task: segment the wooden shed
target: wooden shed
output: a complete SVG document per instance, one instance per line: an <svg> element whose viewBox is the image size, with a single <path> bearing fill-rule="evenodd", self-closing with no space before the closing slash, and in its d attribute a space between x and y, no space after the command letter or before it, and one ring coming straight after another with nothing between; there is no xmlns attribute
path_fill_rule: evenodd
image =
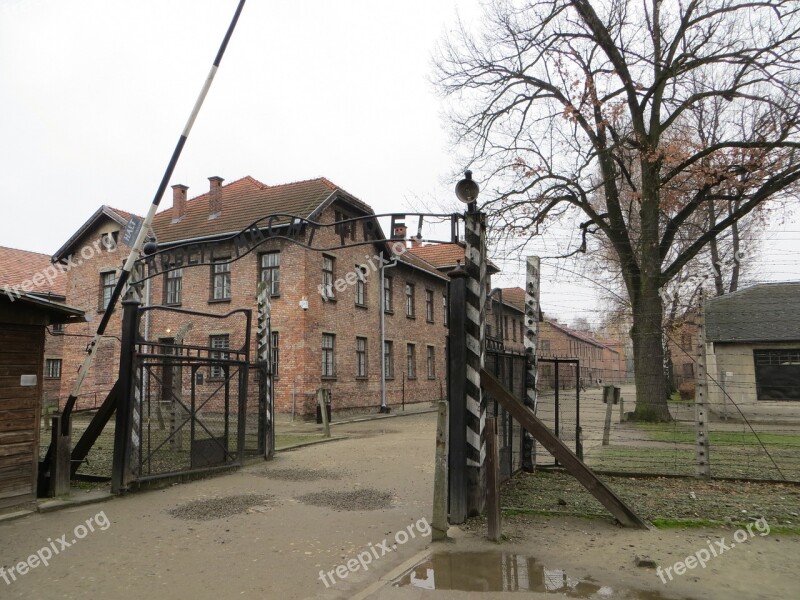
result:
<svg viewBox="0 0 800 600"><path fill-rule="evenodd" d="M45 329L48 325L84 321L82 311L30 294L17 295L11 290L0 287L0 512L35 501L36 495L44 356Z"/></svg>

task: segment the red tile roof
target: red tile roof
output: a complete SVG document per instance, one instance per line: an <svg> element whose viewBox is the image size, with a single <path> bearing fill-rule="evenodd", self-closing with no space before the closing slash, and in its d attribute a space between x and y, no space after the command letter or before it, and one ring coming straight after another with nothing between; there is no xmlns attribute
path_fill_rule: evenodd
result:
<svg viewBox="0 0 800 600"><path fill-rule="evenodd" d="M550 320L546 320L550 325L575 338L590 344L600 347L606 348L618 354L618 351L587 333L578 331L567 327L563 325Z"/></svg>
<svg viewBox="0 0 800 600"><path fill-rule="evenodd" d="M325 178L320 178L272 186L264 184L248 176L221 187L222 210L216 218L209 219L210 191L187 201L185 215L178 222L172 222L176 217L175 208L169 208L158 213L154 218L153 227L160 244L241 231L258 219L271 214L289 214L306 218L312 217L325 201L332 197L337 191L346 192ZM347 193L349 199L366 213L372 212L368 206Z"/></svg>
<svg viewBox="0 0 800 600"><path fill-rule="evenodd" d="M525 311L525 298L526 294L525 290L519 287L515 287L511 288L502 288L503 302L512 306L523 312Z"/></svg>
<svg viewBox="0 0 800 600"><path fill-rule="evenodd" d="M426 272L437 277L444 279L449 280L445 275L434 266L425 260L415 255L411 252L407 251L400 254L393 249L392 244L388 244L393 253L397 256L399 261L404 263L410 266Z"/></svg>
<svg viewBox="0 0 800 600"><path fill-rule="evenodd" d="M32 283L29 293L44 294L52 294L64 296L66 291L66 277L62 274L52 275L52 265L49 255L4 247L0 247L0 287L18 287L28 280ZM42 280L39 286L33 282L34 276L38 274L43 276L36 281ZM44 277L47 273L51 275L52 283L48 282Z"/></svg>
<svg viewBox="0 0 800 600"><path fill-rule="evenodd" d="M447 270L455 268L459 265L463 267L465 260L465 249L463 245L459 243L440 243L436 244L430 244L411 248L410 252L426 261L441 270ZM487 263L488 271L491 275L500 271L490 259Z"/></svg>
<svg viewBox="0 0 800 600"><path fill-rule="evenodd" d="M411 248L410 252L438 268L446 268L455 267L459 264L463 267L465 259L465 250L462 245L454 243L444 244L432 244Z"/></svg>

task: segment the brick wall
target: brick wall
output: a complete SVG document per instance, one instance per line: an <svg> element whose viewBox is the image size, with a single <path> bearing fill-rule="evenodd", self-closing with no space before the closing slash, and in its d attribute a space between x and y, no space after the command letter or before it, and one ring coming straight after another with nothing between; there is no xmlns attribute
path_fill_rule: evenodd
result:
<svg viewBox="0 0 800 600"><path fill-rule="evenodd" d="M279 335L279 366L275 386L276 411L283 414L294 410L301 415L314 415L314 392L320 387L332 389L334 411L380 406L381 343L380 338L380 273L375 255L380 251L375 244L346 248L324 253L335 259L334 279L342 279L333 301L324 300L317 289L322 282L323 252L311 251L290 242L270 240L231 265L231 299L221 302L211 300L212 269L208 266L185 267L182 272L182 296L179 308L221 315L241 308L252 310L250 361L255 362L256 294L261 254L280 250L280 292L271 298L272 330ZM394 378L387 380L386 401L394 409L405 399L406 403L435 401L445 390L445 336L442 305L446 280L400 262L385 272L393 277L393 314L385 314L386 338L394 344ZM91 323L69 325L63 343L63 364L60 393L63 404L75 380L76 372L85 355L84 348L97 327L101 272L118 267L126 251L99 253L68 272L67 303L97 317ZM229 334L231 348L245 344L244 318L240 315L223 320L192 316L156 309L141 320L140 331L150 341L172 338L185 322L192 323L183 343L206 347L211 335ZM100 404L118 376L120 317L119 307L108 327L107 335L98 350L97 361L86 380L78 404L80 409ZM322 377L322 333L335 334L335 377ZM353 281L356 265L366 265L366 306L355 305L356 286L346 280ZM356 337L367 338L367 377L358 377L356 368ZM148 292L153 306L164 303L165 274L151 278ZM341 242L332 227L316 231L315 245L334 246ZM414 283L416 319L405 317L405 283ZM406 367L406 350L409 343L416 346L416 379L409 379ZM85 241L89 243L119 226L109 220L89 232ZM433 323L426 319L425 289L433 291ZM434 378L427 377L427 345L434 346ZM222 243L214 246L214 257L232 257L233 248ZM317 220L323 223L333 223L335 209L328 207ZM198 393L209 393L216 384L206 376ZM183 378L184 395L188 395L190 383L185 372ZM299 306L303 297L309 302L307 311ZM256 386L251 384L250 397L256 394Z"/></svg>

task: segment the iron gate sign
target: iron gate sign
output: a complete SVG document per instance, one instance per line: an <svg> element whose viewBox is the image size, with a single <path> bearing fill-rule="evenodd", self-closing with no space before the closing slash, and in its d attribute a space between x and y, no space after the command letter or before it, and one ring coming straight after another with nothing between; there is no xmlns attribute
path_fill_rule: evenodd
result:
<svg viewBox="0 0 800 600"><path fill-rule="evenodd" d="M417 217L417 232L413 239L433 243L453 243L459 240L458 220L463 220L463 215L456 213L391 213L375 215L367 215L325 224L294 215L278 213L260 218L239 232L223 235L210 240L200 242L166 243L165 248L143 257L138 261L147 265L147 274L136 281L143 281L164 273L188 266L209 266L213 264L229 264L242 258L267 241L282 239L314 251L327 251L380 243L393 243L404 242L402 238L392 237L386 238L378 222L378 218L391 218L391 232L397 227L406 226L406 218ZM425 238L423 232L426 217L439 223L450 222L450 240L440 240ZM318 232L333 227L341 243L333 245L320 245L315 238ZM232 242L233 252L230 259L213 261L213 248L224 242ZM351 239L351 234L360 228L364 240L356 241Z"/></svg>

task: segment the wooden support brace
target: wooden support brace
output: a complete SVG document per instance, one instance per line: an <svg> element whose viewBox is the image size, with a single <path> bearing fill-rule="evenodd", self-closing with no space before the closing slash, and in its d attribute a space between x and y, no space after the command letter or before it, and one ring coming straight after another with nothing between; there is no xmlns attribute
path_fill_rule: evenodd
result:
<svg viewBox="0 0 800 600"><path fill-rule="evenodd" d="M499 403L555 457L563 467L581 483L596 499L602 503L623 526L644 529L648 528L648 524L629 507L609 488L539 419L511 393L486 369L481 369L481 383L485 390Z"/></svg>

